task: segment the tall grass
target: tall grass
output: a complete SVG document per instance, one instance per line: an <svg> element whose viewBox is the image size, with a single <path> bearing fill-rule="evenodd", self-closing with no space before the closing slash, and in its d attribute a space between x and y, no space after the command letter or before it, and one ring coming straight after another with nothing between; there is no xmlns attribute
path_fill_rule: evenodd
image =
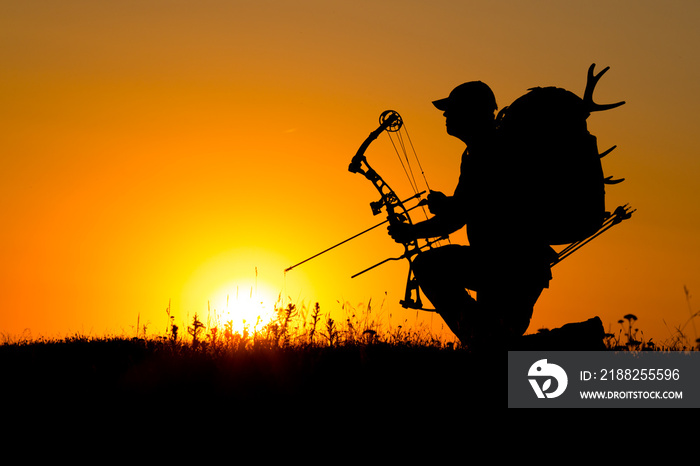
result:
<svg viewBox="0 0 700 466"><path fill-rule="evenodd" d="M136 330L132 335L94 337L78 334L60 339L49 339L5 341L0 347L0 372L5 383L0 386L0 396L45 399L92 397L96 394L111 399L130 397L166 398L171 402L181 396L222 397L259 402L278 397L298 397L308 402L334 394L365 398L377 389L396 392L391 396L402 398L419 387L427 393L446 383L448 392L460 386L464 371L457 368L468 354L450 341L445 342L424 328L412 329L407 326L384 326L369 304L360 310L348 305L342 306L345 317L332 316L316 304L311 307L289 304L275 307L274 318L268 323L252 323L237 331L232 323L194 315L181 331L169 306L165 313L166 324L164 333L147 335L138 317Z"/></svg>
<svg viewBox="0 0 700 466"><path fill-rule="evenodd" d="M658 343L651 338L646 338L644 332L637 323L638 319L636 315L632 314L627 314L617 321L619 328L616 332L609 331L605 336L605 345L608 349L618 351L696 351L700 350L700 339L691 337L685 332L685 328L692 319L700 314L696 313L684 325L676 327L672 329L667 328L669 332L669 337Z"/></svg>
<svg viewBox="0 0 700 466"><path fill-rule="evenodd" d="M197 346L201 346L205 349L215 347L219 350L233 348L239 350L261 348L283 348L294 349L316 347L335 347L378 344L455 349L455 341L434 334L423 326L400 325L396 326L387 325L373 309L371 303L358 308L346 303L341 306L342 317L333 317L330 312L324 313L317 302L311 307L289 303L283 306L279 299L274 308L273 318L267 323L256 322L253 326L246 324L242 330L234 330L233 321L222 321L216 316L209 320L210 325L197 324L198 318L194 317L192 326L188 327L188 332L191 336L190 343L197 341ZM196 338L192 335L193 327L198 327L201 331ZM171 342L174 336L172 331L166 336ZM188 341L180 340L184 344Z"/></svg>
<svg viewBox="0 0 700 466"><path fill-rule="evenodd" d="M0 343L0 398L62 405L100 398L101 402L117 403L127 400L135 406L159 406L166 411L184 400L191 406L198 406L201 399L236 408L236 415L247 409L264 406L275 411L291 406L307 409L312 406L342 404L350 416L380 402L383 410L399 410L420 400L430 399L431 405L445 403L444 409L452 409L459 400L481 400L502 395L493 386L507 386L485 382L504 376L502 354L476 356L456 342L434 335L429 329L407 325L391 325L370 304L356 307L346 304L332 315L317 304L310 307L291 304L275 306L273 320L251 323L236 331L232 321L221 321L215 315L204 318L196 314L180 327L169 305L166 311L164 332L149 335L138 316L135 331L130 335L96 337L77 334L60 339L23 338ZM691 350L697 348L679 328L668 343L661 344L645 339L635 315L629 314L619 321L619 329L606 335L606 348L618 351Z"/></svg>

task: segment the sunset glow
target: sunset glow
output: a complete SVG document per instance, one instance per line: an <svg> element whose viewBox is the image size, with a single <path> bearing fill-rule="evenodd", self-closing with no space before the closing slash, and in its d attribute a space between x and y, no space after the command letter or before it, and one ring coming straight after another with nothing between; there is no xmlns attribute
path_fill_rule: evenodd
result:
<svg viewBox="0 0 700 466"><path fill-rule="evenodd" d="M444 117L430 104L464 81L481 80L491 85L501 109L532 87L555 85L582 95L589 64L612 67L595 90L598 102L628 101L623 107L591 116L587 122L601 149L619 147L602 161L606 175L627 180L606 190L609 210L629 202L637 211L631 220L616 227L553 269L554 278L538 302L529 332L600 316L607 330L617 332L620 317L633 312L647 335L661 342L700 308L700 184L700 141L696 135L700 102L700 3L695 1L485 2L438 0L432 2L227 1L172 2L161 0L126 2L0 0L0 99L0 178L0 258L0 333L46 335L128 333L138 318L156 329L166 328L168 304L179 325L196 314L203 319L214 310L239 328L268 320L276 301L310 306L318 301L324 314L339 315L344 304L386 303L385 314L398 322L425 324L438 334L445 331L433 314L401 309L408 263L395 260L351 280L352 275L381 260L403 253L381 227L284 274L288 267L385 219L373 216L368 203L378 200L376 191L364 178L348 172L349 162L384 110L395 109L404 119L431 189L451 194L456 186L463 144L446 134ZM412 195L390 143L383 134L366 152L374 166L399 194ZM463 244L463 231L451 240Z"/></svg>
<svg viewBox="0 0 700 466"><path fill-rule="evenodd" d="M273 295L269 290L264 291L251 285L250 290L242 290L236 286L231 285L224 287L217 292L211 302L212 313L215 315L217 327L221 329L230 327L231 332L242 334L246 330L252 333L270 323L275 318L275 306L278 302L278 298Z"/></svg>

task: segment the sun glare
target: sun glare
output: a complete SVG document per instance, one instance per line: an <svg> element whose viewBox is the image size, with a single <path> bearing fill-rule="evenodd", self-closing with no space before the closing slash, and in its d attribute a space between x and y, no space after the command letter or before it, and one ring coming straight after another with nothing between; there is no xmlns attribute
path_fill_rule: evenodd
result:
<svg viewBox="0 0 700 466"><path fill-rule="evenodd" d="M210 303L211 314L215 317L215 321L221 328L230 327L231 331L241 333L246 329L250 332L259 330L271 321L275 315L275 306L279 298L264 286L254 284L249 286L233 285L224 286L215 293Z"/></svg>
<svg viewBox="0 0 700 466"><path fill-rule="evenodd" d="M313 297L313 290L302 272L296 272L289 280L284 273L284 268L292 261L286 257L279 257L261 248L243 247L222 252L209 258L196 267L183 285L179 305L184 315L190 318L196 313L201 321L216 327L223 333L228 327L233 332L243 333L246 328L249 332L260 331L276 317L275 308L287 306L282 300L292 299L290 294L302 301L310 292Z"/></svg>

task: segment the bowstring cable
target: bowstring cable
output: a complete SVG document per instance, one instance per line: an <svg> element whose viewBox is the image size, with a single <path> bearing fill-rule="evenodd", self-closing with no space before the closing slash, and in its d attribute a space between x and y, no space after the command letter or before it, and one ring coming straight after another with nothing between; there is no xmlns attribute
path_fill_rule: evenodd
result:
<svg viewBox="0 0 700 466"><path fill-rule="evenodd" d="M406 127L405 122L404 125L404 129L413 153L419 168L421 170L421 174L429 191L431 190L425 174L412 142L410 135Z"/></svg>
<svg viewBox="0 0 700 466"><path fill-rule="evenodd" d="M413 172L408 159L404 143L399 130L397 133L397 141L401 148L401 152L399 150L393 138L389 132L389 138L399 160L405 174L415 195L418 191L417 184L413 175ZM404 155L402 159L401 153ZM404 158L406 162L404 164Z"/></svg>
<svg viewBox="0 0 700 466"><path fill-rule="evenodd" d="M406 137L410 146L419 169L429 193L433 190L430 187L430 183L428 183L428 179L425 175L425 171L423 168L418 157L418 153L413 145L413 141L411 140L411 136L408 131L408 127L406 126L406 122L403 122L403 129L406 134ZM407 172L406 175L414 187L414 192L418 193L418 184L413 174L410 161L408 159L408 153L399 130L397 138L400 142L404 157L411 173L410 177ZM430 218L425 210L425 206L421 206L426 220ZM396 150L396 154L401 161L401 156L394 145L394 150ZM446 239L448 244L452 244L449 235ZM441 239L437 239L436 243L440 243ZM392 146L394 143L393 138L391 142ZM405 167L403 172L406 172ZM401 164L403 167L403 160ZM389 136L390 140L391 136Z"/></svg>
<svg viewBox="0 0 700 466"><path fill-rule="evenodd" d="M401 128L397 133L397 141L401 149L400 153L390 133L387 133L409 182L415 194L419 193L418 187L408 155L402 134L401 133ZM428 181L408 131L404 121L402 125L407 138L417 164L420 170L429 193L431 190ZM425 206L421 206L421 210L422 210L426 219L426 220L430 217L426 211ZM403 160L402 158L401 153L403 154ZM447 240L450 243L449 237Z"/></svg>

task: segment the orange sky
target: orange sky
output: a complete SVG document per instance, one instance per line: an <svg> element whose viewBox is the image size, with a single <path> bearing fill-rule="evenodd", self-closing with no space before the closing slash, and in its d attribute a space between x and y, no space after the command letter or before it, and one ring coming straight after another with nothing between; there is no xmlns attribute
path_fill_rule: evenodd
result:
<svg viewBox="0 0 700 466"><path fill-rule="evenodd" d="M502 108L534 85L558 85L582 95L588 65L612 66L595 91L598 103L626 100L626 106L588 119L602 150L617 143L618 149L604 160L605 173L628 180L607 190L609 208L629 202L638 210L633 217L555 268L551 288L540 297L530 331L598 316L616 332L620 317L633 312L646 337L661 342L690 317L683 286L689 289L693 313L700 305L700 245L698 127L700 67L700 5L695 1L486 2L254 1L4 1L0 1L0 115L1 131L0 333L63 336L77 332L93 334L132 332L138 317L154 331L165 330L168 301L178 319L225 305L225 296L256 294L266 301L285 294L298 304L320 301L322 310L340 313L340 300L362 308L370 300L393 325L422 322L439 331L439 319L399 308L406 276L406 261L391 263L351 280L350 275L402 250L379 229L283 275L283 269L377 222L367 205L378 196L367 180L347 172L347 164L384 109L400 111L432 188L450 193L456 184L462 144L444 133L444 118L430 103L464 81L479 79L490 84ZM397 192L409 194L405 178L387 139L379 138L366 155ZM685 330L694 338L692 323Z"/></svg>

